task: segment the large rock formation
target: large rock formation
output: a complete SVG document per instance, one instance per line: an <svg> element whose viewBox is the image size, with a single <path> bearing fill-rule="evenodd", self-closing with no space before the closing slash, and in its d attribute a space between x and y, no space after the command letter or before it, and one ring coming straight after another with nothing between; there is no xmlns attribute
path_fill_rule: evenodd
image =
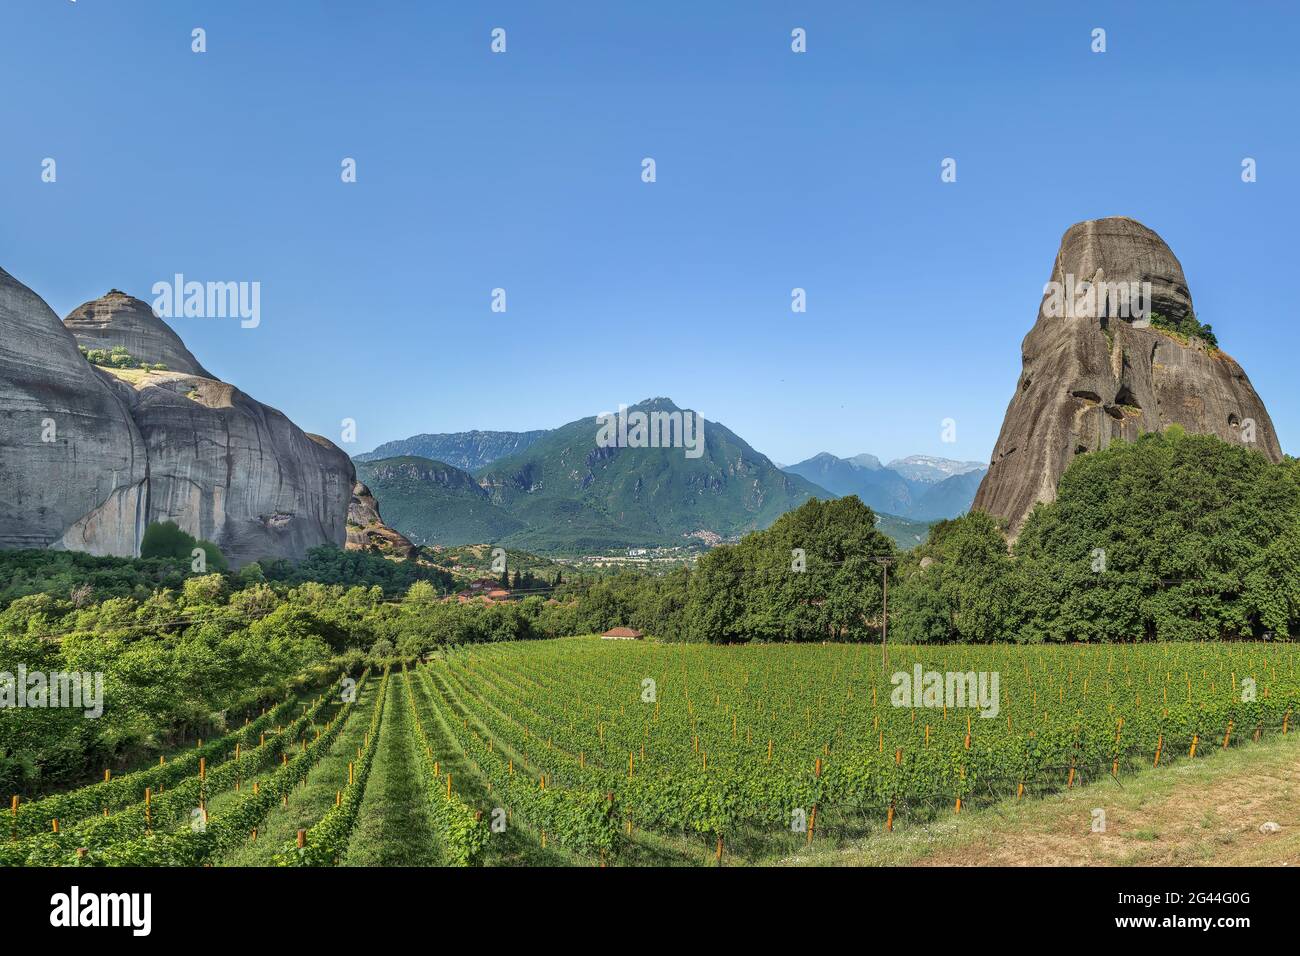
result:
<svg viewBox="0 0 1300 956"><path fill-rule="evenodd" d="M40 297L0 268L0 487L0 548L66 547L102 554L131 555L138 550L146 509L147 456L143 439L121 399L79 352L74 338Z"/></svg>
<svg viewBox="0 0 1300 956"><path fill-rule="evenodd" d="M116 346L124 347L137 362L165 365L168 370L210 378L215 377L200 365L176 333L154 315L149 305L118 290L111 290L105 296L79 306L64 319L64 325L73 332L79 344L87 348L111 349Z"/></svg>
<svg viewBox="0 0 1300 956"><path fill-rule="evenodd" d="M398 558L414 558L418 555L416 546L402 534L385 524L381 516L378 502L365 484L359 481L354 484L347 522L347 549L365 551Z"/></svg>
<svg viewBox="0 0 1300 956"><path fill-rule="evenodd" d="M1062 299L1045 290L1037 320L1022 343L1023 370L973 508L1006 518L1014 535L1036 502L1054 500L1059 479L1074 456L1177 423L1192 433L1212 434L1233 442L1246 441L1276 462L1283 457L1276 434L1265 407L1237 361L1197 337L1179 335L1147 324L1142 318L1124 317L1114 299L1063 314ZM1156 233L1130 218L1116 217L1078 223L1065 232L1050 278L1066 291L1080 283L1150 283L1150 311L1175 320L1192 315L1192 301L1179 261ZM1072 301L1087 306L1087 299L1075 295Z"/></svg>
<svg viewBox="0 0 1300 956"><path fill-rule="evenodd" d="M301 557L308 548L322 544L344 545L355 470L347 456L326 439L305 434L282 414L209 375L147 304L116 292L73 310L66 327L40 298L0 270L0 478L8 490L0 510L0 546L67 548L121 556L137 555L145 526L170 519L193 535L215 542L234 566L265 557ZM136 360L168 365L168 371L92 367L78 350L78 343L88 348L125 347Z"/></svg>

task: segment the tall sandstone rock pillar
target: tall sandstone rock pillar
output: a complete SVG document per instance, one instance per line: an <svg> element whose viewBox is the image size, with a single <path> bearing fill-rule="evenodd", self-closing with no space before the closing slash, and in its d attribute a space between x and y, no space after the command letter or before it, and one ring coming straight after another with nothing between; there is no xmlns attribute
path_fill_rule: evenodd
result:
<svg viewBox="0 0 1300 956"><path fill-rule="evenodd" d="M1122 316L1114 303L1095 295L1092 314L1059 315L1062 300L1045 291L1036 322L1022 343L1022 373L1010 403L989 466L971 507L1006 519L1014 536L1036 503L1054 501L1060 477L1074 456L1177 424L1190 433L1211 434L1234 443L1246 441L1275 462L1283 458L1272 420L1240 365L1222 350L1210 348L1198 338L1185 338ZM1066 291L1080 283L1150 283L1151 311L1173 319L1192 314L1192 299L1179 261L1158 234L1130 218L1115 217L1077 223L1065 232L1049 279Z"/></svg>

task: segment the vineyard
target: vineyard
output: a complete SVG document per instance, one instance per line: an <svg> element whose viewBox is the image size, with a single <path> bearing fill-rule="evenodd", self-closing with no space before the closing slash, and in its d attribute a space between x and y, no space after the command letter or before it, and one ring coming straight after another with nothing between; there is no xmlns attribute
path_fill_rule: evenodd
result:
<svg viewBox="0 0 1300 956"><path fill-rule="evenodd" d="M375 670L309 700L289 699L227 735L133 773L41 800L14 799L0 862L9 865L684 865L771 861L831 840L886 838L889 831L1004 800L1022 800L1190 760L1213 759L1214 752L1292 733L1300 691L1296 645L1251 643L1130 645L895 647L884 666L879 645L676 645L576 638L451 649L425 661ZM995 697L979 706L918 693L899 702L896 674L910 675L919 671L996 676Z"/></svg>

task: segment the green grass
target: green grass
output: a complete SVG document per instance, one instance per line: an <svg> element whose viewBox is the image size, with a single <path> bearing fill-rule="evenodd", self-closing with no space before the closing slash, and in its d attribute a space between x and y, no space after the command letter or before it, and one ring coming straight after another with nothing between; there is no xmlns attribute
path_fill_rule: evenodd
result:
<svg viewBox="0 0 1300 956"><path fill-rule="evenodd" d="M410 717L405 698L404 676L395 675L389 680L388 697L379 731L375 760L342 866L397 866L414 867L439 865L441 857L434 828L428 811L418 763L407 728Z"/></svg>

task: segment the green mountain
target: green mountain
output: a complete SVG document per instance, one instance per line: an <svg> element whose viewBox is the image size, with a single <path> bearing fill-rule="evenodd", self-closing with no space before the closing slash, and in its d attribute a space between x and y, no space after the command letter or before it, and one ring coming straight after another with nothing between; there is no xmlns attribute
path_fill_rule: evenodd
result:
<svg viewBox="0 0 1300 956"><path fill-rule="evenodd" d="M524 528L523 523L492 503L488 494L467 472L445 463L415 456L404 456L356 464L358 480L367 485L378 502L386 524L400 531L415 544L453 546L473 543L498 542Z"/></svg>
<svg viewBox="0 0 1300 956"><path fill-rule="evenodd" d="M463 470L471 472L503 457L523 451L545 434L545 430L519 432L474 430L456 433L421 434L405 439L384 443L371 452L354 456L355 462L375 461L400 457L418 457L446 463Z"/></svg>
<svg viewBox="0 0 1300 956"><path fill-rule="evenodd" d="M597 442L602 425L594 416L551 430L522 452L500 459L476 474L495 502L528 525L511 542L530 550L592 550L612 547L686 543L693 537L706 541L730 537L770 525L777 517L813 497L828 497L826 491L800 477L781 472L772 462L720 423L705 421L697 458L684 447L636 447L635 429L627 446L615 447ZM632 425L637 413L680 424L691 412L679 408L668 398L654 398L625 410Z"/></svg>
<svg viewBox="0 0 1300 956"><path fill-rule="evenodd" d="M547 431L522 450L491 463L474 474L440 461L411 455L357 462L357 477L370 488L387 523L417 544L451 546L487 543L539 553L601 553L626 548L715 543L771 524L776 518L812 497L827 499L835 495L804 478L783 472L723 425L706 420L696 458L683 447L635 447L635 439L618 448L597 441L602 426L594 416ZM880 511L878 527L905 548L924 540L929 524ZM632 406L626 413L654 413L675 424L689 414L662 397Z"/></svg>
<svg viewBox="0 0 1300 956"><path fill-rule="evenodd" d="M955 474L928 487L906 512L909 517L929 521L957 517L969 511L986 469L981 469Z"/></svg>
<svg viewBox="0 0 1300 956"><path fill-rule="evenodd" d="M877 528L893 540L900 549L907 550L927 540L932 521L921 521L881 512L877 512Z"/></svg>

